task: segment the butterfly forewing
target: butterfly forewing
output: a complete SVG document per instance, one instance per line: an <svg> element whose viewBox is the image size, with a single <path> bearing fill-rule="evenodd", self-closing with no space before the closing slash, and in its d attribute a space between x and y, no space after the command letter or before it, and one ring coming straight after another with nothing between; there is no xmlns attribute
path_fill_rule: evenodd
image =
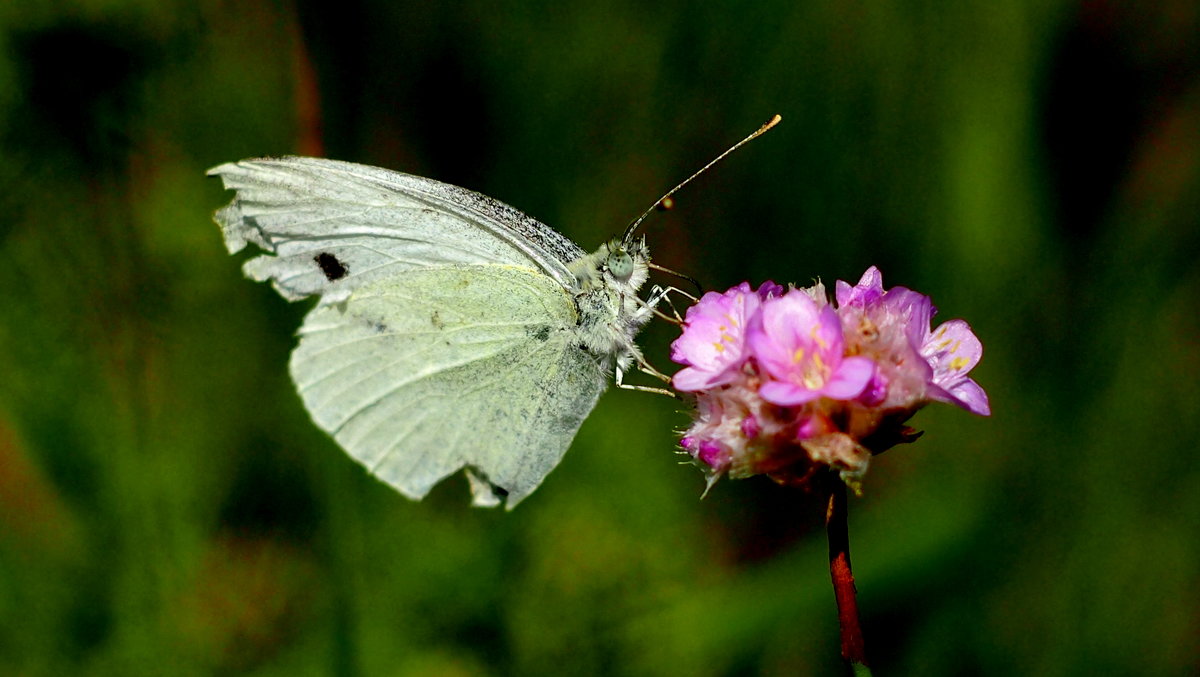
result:
<svg viewBox="0 0 1200 677"><path fill-rule="evenodd" d="M253 258L244 267L249 278L270 282L289 301L320 294L322 304L341 302L356 288L404 271L431 265L504 263L532 266L567 287L574 279L566 266L584 252L560 234L515 209L483 195L451 185L383 169L325 159L288 157L242 161L218 166L208 173L222 177L226 187L237 190L237 199L216 214L231 254L252 242L273 255Z"/></svg>

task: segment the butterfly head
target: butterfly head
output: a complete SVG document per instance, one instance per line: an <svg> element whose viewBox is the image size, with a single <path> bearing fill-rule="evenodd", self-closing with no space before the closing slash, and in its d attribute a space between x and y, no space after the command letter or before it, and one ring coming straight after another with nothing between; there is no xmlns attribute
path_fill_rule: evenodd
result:
<svg viewBox="0 0 1200 677"><path fill-rule="evenodd" d="M614 239L603 245L598 253L602 272L612 286L625 289L634 293L644 284L648 276L649 252L644 237L627 240Z"/></svg>
<svg viewBox="0 0 1200 677"><path fill-rule="evenodd" d="M640 238L624 241L618 237L603 244L593 253L585 256L571 263L569 267L575 275L581 291L597 288L605 288L624 293L636 293L645 282L648 276L649 253L644 238Z"/></svg>
<svg viewBox="0 0 1200 677"><path fill-rule="evenodd" d="M636 287L640 287L647 273L647 264L649 260L648 248L645 242L645 237L625 241L614 239L604 245L605 253L603 261L603 268L616 281L622 283L631 283Z"/></svg>

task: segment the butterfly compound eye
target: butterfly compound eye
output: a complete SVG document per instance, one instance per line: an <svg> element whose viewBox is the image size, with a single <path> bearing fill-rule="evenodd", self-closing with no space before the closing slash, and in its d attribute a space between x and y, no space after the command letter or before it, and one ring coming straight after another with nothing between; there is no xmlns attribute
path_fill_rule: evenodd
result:
<svg viewBox="0 0 1200 677"><path fill-rule="evenodd" d="M609 271L615 278L621 281L627 281L631 276L634 270L634 264L631 256L623 249L614 249L607 257L606 264Z"/></svg>

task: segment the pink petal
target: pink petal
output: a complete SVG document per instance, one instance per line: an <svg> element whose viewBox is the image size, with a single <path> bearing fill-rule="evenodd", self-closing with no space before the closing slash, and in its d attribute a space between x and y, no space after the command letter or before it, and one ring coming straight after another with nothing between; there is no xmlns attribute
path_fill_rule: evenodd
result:
<svg viewBox="0 0 1200 677"><path fill-rule="evenodd" d="M852 287L846 282L838 280L835 286L835 297L839 307L844 307L850 305L856 305L862 307L876 302L883 296L882 277L880 272L875 266L871 266L864 273L857 284Z"/></svg>
<svg viewBox="0 0 1200 677"><path fill-rule="evenodd" d="M903 287L894 287L885 294L883 302L884 307L897 318L907 318L905 329L909 341L915 347L920 347L929 335L931 319L937 311L928 296Z"/></svg>
<svg viewBox="0 0 1200 677"><path fill-rule="evenodd" d="M990 404L985 391L975 382L967 377L960 382L947 389L935 384L929 384L927 394L929 399L955 405L973 413L984 416L990 416Z"/></svg>
<svg viewBox="0 0 1200 677"><path fill-rule="evenodd" d="M821 308L818 314L815 336L818 340L818 349L829 362L840 359L843 351L844 341L844 335L839 317L833 307L828 305Z"/></svg>
<svg viewBox="0 0 1200 677"><path fill-rule="evenodd" d="M933 367L939 372L966 374L978 363L982 356L982 345L967 323L960 319L953 319L942 324L927 338L921 349L922 355L929 359ZM951 363L959 359L962 364L955 365Z"/></svg>
<svg viewBox="0 0 1200 677"><path fill-rule="evenodd" d="M990 404L986 392L974 380L967 379L952 389L951 393L956 397L965 409L982 416L990 416Z"/></svg>
<svg viewBox="0 0 1200 677"><path fill-rule="evenodd" d="M687 392L697 392L725 384L733 380L737 371L728 369L719 371L712 371L699 369L692 367L686 367L675 374L672 378L672 383L676 390Z"/></svg>
<svg viewBox="0 0 1200 677"><path fill-rule="evenodd" d="M708 376L707 373L692 367L686 367L672 376L672 383L675 389L686 392L696 392L705 389L705 382Z"/></svg>
<svg viewBox="0 0 1200 677"><path fill-rule="evenodd" d="M779 381L770 381L759 387L759 395L766 401L783 406L793 406L803 404L814 400L820 397L820 393L791 383Z"/></svg>
<svg viewBox="0 0 1200 677"><path fill-rule="evenodd" d="M861 394L874 375L875 371L875 363L868 358L857 356L845 358L822 389L822 394L832 399L845 400L853 399Z"/></svg>
<svg viewBox="0 0 1200 677"><path fill-rule="evenodd" d="M785 377L789 370L791 365L792 348L777 341L764 330L762 326L758 325L751 328L747 336L747 345L749 354L754 356L760 365L769 373L781 377Z"/></svg>

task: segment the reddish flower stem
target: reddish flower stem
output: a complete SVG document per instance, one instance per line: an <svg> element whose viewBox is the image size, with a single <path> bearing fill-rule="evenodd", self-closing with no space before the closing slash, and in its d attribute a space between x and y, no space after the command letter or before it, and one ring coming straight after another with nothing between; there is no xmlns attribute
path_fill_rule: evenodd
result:
<svg viewBox="0 0 1200 677"><path fill-rule="evenodd" d="M841 641L841 652L844 659L852 665L867 666L865 648L856 599L856 591L851 567L847 519L847 493L845 484L836 475L830 474L826 524L828 537L830 570L838 609Z"/></svg>

